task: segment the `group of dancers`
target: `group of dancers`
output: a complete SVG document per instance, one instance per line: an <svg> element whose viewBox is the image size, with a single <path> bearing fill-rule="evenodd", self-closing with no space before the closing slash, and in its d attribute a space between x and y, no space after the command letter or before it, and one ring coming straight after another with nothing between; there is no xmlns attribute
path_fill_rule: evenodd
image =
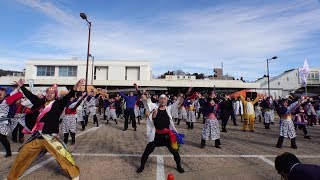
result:
<svg viewBox="0 0 320 180"><path fill-rule="evenodd" d="M227 124L230 116L234 125L237 126L236 117L239 112L243 123L242 130L254 132L254 126L256 115L264 120L265 129L270 129L270 123L273 123L271 112L275 111L280 117L280 133L276 147L281 148L284 138L291 138L291 147L296 149L296 128L303 129L306 138L311 138L307 134L306 126L307 122L306 108L313 100L306 97L281 99L276 100L271 97L257 97L252 100L249 96L245 99L240 93L238 100L225 96L218 96L214 91L204 94L193 92L191 87L187 92L171 96L167 94L153 95L139 89L138 85L134 84L137 95L131 92L127 95L119 91L119 95L113 98L103 97L104 105L103 118L108 122L113 119L117 125L117 119L120 114L121 97L125 103L124 117L125 121L123 131L127 131L130 118L134 132L137 130L136 118L145 114L146 122L148 143L141 158L141 165L137 170L138 174L143 171L148 158L155 148L161 146L166 146L173 155L176 162L178 172L183 173L179 152L180 145L184 143L184 135L179 133L175 126L185 121L189 130L193 130L194 124L202 113L203 117L200 147L205 149L206 141L213 140L215 148L221 148L219 120L221 120L222 132L227 132ZM93 123L99 128L96 105L102 95L78 91L84 80L80 79L66 95L58 98L57 84L47 89L45 95L34 95L24 85L24 80L16 81L17 89L8 95L5 88L0 88L0 140L6 150L6 158L12 155L9 142L7 138L8 132L12 129L13 142L24 143L9 172L8 179L16 179L20 177L38 155L48 152L54 156L62 168L69 174L72 179L78 179L80 172L66 146L71 135L71 144L75 144L75 136L77 128L77 122L81 123L81 130L85 130L88 123L89 116L93 116ZM63 134L63 143L58 136L60 127ZM24 134L31 134L30 138L25 141Z"/></svg>

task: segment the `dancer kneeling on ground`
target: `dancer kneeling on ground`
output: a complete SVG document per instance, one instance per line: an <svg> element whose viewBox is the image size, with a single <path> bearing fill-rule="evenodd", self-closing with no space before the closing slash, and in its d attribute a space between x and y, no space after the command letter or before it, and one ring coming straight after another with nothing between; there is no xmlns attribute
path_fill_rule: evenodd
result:
<svg viewBox="0 0 320 180"><path fill-rule="evenodd" d="M215 141L215 147L217 148L221 148L220 145L221 145L220 138L219 123L216 117L216 105L214 101L214 99L208 98L206 102L206 103L203 104L203 114L206 118L205 124L202 130L201 139L201 148L204 148L206 140L211 140Z"/></svg>
<svg viewBox="0 0 320 180"><path fill-rule="evenodd" d="M181 168L180 156L178 152L179 146L178 141L183 144L182 139L184 135L178 133L176 129L172 120L171 111L171 106L167 106L168 99L166 95L162 94L159 99L159 105L152 103L150 98L147 99L146 95L142 95L142 101L144 104L144 106L149 114L147 117L147 131L148 143L143 154L141 158L141 166L138 168L137 173L141 173L144 169L145 165L149 155L153 152L156 147L166 146L173 155L176 163L178 172L183 173L184 171L182 167Z"/></svg>
<svg viewBox="0 0 320 180"><path fill-rule="evenodd" d="M33 109L41 107L40 113L35 122L35 124L31 130L24 129L25 133L32 134L25 145L21 147L20 151L11 168L8 176L8 180L14 180L19 178L29 166L38 155L41 151L45 150L49 152L58 162L63 169L68 173L71 178L75 179L79 179L80 172L78 166L75 165L75 162L72 156L61 142L57 135L59 132L59 118L68 102L69 102L70 98L74 96L77 89L83 84L84 80L82 79L78 81L74 87L70 90L68 94L61 99L56 99L57 97L58 91L56 86L47 89L45 98L39 98L33 94L24 87L24 80L20 79L16 84L20 87L25 96L31 101L33 105Z"/></svg>

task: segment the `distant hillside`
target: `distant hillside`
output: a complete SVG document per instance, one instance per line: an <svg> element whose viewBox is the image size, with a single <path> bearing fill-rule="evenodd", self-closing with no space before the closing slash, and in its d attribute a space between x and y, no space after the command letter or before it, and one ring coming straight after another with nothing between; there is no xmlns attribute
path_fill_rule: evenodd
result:
<svg viewBox="0 0 320 180"><path fill-rule="evenodd" d="M19 74L20 72L23 76L23 72L18 71L4 70L0 69L0 77L3 76L9 76L7 75L12 76L15 74Z"/></svg>

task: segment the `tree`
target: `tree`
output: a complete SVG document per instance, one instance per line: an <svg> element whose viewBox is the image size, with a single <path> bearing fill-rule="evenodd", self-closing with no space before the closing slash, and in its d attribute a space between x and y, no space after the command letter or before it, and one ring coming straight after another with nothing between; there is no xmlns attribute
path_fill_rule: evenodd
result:
<svg viewBox="0 0 320 180"><path fill-rule="evenodd" d="M206 76L202 73L198 74L199 73L194 73L191 75L196 76L196 79L204 79L205 77Z"/></svg>

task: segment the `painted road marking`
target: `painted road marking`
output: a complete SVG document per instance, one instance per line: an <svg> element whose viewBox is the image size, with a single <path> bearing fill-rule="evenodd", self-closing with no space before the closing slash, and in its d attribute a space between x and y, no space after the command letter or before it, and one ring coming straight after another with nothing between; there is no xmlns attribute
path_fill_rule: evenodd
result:
<svg viewBox="0 0 320 180"><path fill-rule="evenodd" d="M263 156L259 156L261 157L257 157L260 159L274 167L275 166L274 162L270 160Z"/></svg>
<svg viewBox="0 0 320 180"><path fill-rule="evenodd" d="M157 157L157 175L156 180L165 180L164 165L164 160L163 156L159 155L155 156Z"/></svg>

